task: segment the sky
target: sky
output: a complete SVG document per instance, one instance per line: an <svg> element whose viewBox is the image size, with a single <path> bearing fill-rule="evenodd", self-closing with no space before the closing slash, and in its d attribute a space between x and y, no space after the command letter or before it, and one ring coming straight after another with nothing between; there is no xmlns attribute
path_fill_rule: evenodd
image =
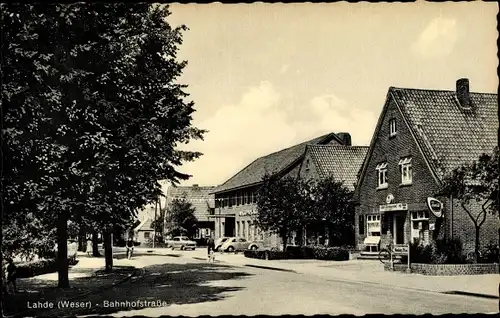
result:
<svg viewBox="0 0 500 318"><path fill-rule="evenodd" d="M498 87L497 71L496 18L499 9L495 3L469 2L413 3L249 4L171 4L168 22L173 26L184 24L190 29L184 33L178 58L189 62L178 82L189 85L185 91L191 95L187 98L195 103L193 126L208 130L203 141L194 141L179 148L203 152L203 156L177 169L193 176L180 185L220 185L254 160L265 155L330 132L350 132L354 145L369 145L377 121L390 86L401 87L454 90L457 78L469 78L471 92L496 92Z"/></svg>

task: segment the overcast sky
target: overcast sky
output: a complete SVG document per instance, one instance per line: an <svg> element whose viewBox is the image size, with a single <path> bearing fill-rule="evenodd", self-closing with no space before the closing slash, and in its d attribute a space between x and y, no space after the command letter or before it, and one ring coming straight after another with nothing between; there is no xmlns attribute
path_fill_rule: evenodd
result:
<svg viewBox="0 0 500 318"><path fill-rule="evenodd" d="M202 142L191 142L186 149L202 151L204 155L194 162L185 164L178 170L194 176L182 185L220 185L256 158L329 132L350 132L354 145L369 145L378 118L390 86L453 90L457 78L466 77L470 79L471 92L496 92L498 85L497 73L496 18L498 8L495 3L418 3L409 4L386 3L285 4L171 4L172 13L168 21L174 26L184 24L189 27L178 57L189 62L179 82L189 85L186 90L195 103L194 126L209 130Z"/></svg>

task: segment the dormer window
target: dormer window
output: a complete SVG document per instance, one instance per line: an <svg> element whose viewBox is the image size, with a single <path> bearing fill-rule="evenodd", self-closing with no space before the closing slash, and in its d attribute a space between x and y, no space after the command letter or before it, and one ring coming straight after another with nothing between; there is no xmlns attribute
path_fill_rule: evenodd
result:
<svg viewBox="0 0 500 318"><path fill-rule="evenodd" d="M407 158L402 158L399 162L400 169L401 173L401 184L404 185L408 185L412 184L412 172L411 157L405 157Z"/></svg>
<svg viewBox="0 0 500 318"><path fill-rule="evenodd" d="M378 189L384 189L388 187L387 176L387 162L384 162L377 165L376 168L378 175Z"/></svg>
<svg viewBox="0 0 500 318"><path fill-rule="evenodd" d="M395 136L397 133L397 123L395 118L393 118L389 120L390 136L391 137Z"/></svg>
<svg viewBox="0 0 500 318"><path fill-rule="evenodd" d="M305 171L309 171L310 169L310 161L311 160L307 159L305 165Z"/></svg>

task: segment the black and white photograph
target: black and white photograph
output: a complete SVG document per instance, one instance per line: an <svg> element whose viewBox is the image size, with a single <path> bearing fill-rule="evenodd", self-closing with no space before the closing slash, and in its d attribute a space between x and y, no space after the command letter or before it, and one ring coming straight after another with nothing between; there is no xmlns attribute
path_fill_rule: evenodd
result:
<svg viewBox="0 0 500 318"><path fill-rule="evenodd" d="M295 3L149 3L145 2L1 3L2 214L2 313L4 317L173 316L339 315L396 314L495 314L499 312L499 139L497 17L500 8L496 2L415 2L407 3L367 2Z"/></svg>

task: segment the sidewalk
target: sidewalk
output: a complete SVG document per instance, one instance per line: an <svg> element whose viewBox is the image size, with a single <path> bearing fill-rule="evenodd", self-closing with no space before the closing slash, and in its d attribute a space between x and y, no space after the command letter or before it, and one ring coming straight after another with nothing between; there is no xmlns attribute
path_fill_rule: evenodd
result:
<svg viewBox="0 0 500 318"><path fill-rule="evenodd" d="M118 284L127 280L137 273L136 268L126 261L118 260L114 259L114 267L111 273L104 272L104 259L82 256L78 256L78 264L69 268L68 273L70 288L58 288L58 272L51 273L28 278L22 278L17 280L18 293L11 295L5 295L3 299L3 307L5 315L10 315L23 316L37 314L45 308L36 308L40 302L46 306L57 306L57 301L80 299L84 296L105 289L110 288Z"/></svg>
<svg viewBox="0 0 500 318"><path fill-rule="evenodd" d="M336 280L382 285L392 288L398 288L428 291L443 293L456 292L476 294L492 297L498 297L499 281L500 276L496 274L478 275L443 276L432 276L384 271L382 264L376 260L323 261L319 260L264 260L247 258L240 254L235 255L227 254L217 254L215 259L223 262L241 266L257 266L269 267L284 270L293 271L297 273L316 275Z"/></svg>

